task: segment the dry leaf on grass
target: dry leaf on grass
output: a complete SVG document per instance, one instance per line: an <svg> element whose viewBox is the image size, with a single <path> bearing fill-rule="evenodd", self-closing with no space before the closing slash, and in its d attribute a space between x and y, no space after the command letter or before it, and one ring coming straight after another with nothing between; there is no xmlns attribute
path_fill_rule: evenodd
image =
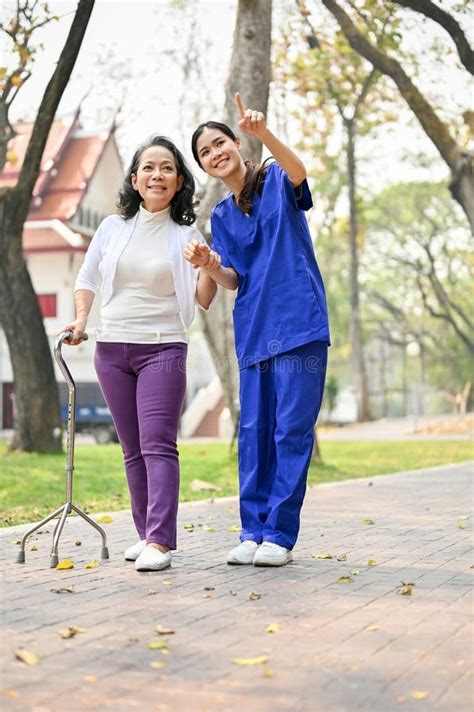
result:
<svg viewBox="0 0 474 712"><path fill-rule="evenodd" d="M167 627L157 623L156 628L156 632L160 635L170 635L175 634L175 630Z"/></svg>
<svg viewBox="0 0 474 712"><path fill-rule="evenodd" d="M333 555L328 552L323 551L319 551L317 552L313 552L311 556L316 559L332 559Z"/></svg>
<svg viewBox="0 0 474 712"><path fill-rule="evenodd" d="M268 633L275 633L279 632L280 629L278 624L276 623L272 623L265 628L265 632Z"/></svg>
<svg viewBox="0 0 474 712"><path fill-rule="evenodd" d="M97 568L101 565L100 564L98 560L93 560L91 561L85 565L85 569L90 569Z"/></svg>
<svg viewBox="0 0 474 712"><path fill-rule="evenodd" d="M251 658L233 658L231 661L233 664L241 666L252 666L264 664L268 661L268 656L264 655Z"/></svg>
<svg viewBox="0 0 474 712"><path fill-rule="evenodd" d="M166 662L162 661L153 661L150 663L150 667L156 669L161 669L166 667Z"/></svg>
<svg viewBox="0 0 474 712"><path fill-rule="evenodd" d="M75 593L75 588L73 584L72 586L66 587L61 587L49 589L53 592L58 594L69 593Z"/></svg>
<svg viewBox="0 0 474 712"><path fill-rule="evenodd" d="M410 692L410 695L413 699L420 700L426 699L429 695L430 694L426 691L420 691L417 690Z"/></svg>
<svg viewBox="0 0 474 712"><path fill-rule="evenodd" d="M221 488L214 484L209 482L197 479L191 480L190 487L191 491L203 491L208 490L215 491L219 491Z"/></svg>
<svg viewBox="0 0 474 712"><path fill-rule="evenodd" d="M98 520L97 518L96 523L104 523L104 524L108 523L112 523L113 521L112 517L109 515L102 515Z"/></svg>
<svg viewBox="0 0 474 712"><path fill-rule="evenodd" d="M79 633L83 633L87 632L87 629L80 627L72 626L74 627L67 627L69 628L59 630L58 633L63 639L68 639L73 637L77 634Z"/></svg>
<svg viewBox="0 0 474 712"><path fill-rule="evenodd" d="M61 561L57 564L56 569L59 570L65 570L74 568L74 564L73 560L67 559L62 561Z"/></svg>
<svg viewBox="0 0 474 712"><path fill-rule="evenodd" d="M22 662L30 666L35 666L39 664L40 660L38 656L33 652L23 648L17 648L14 652L16 658Z"/></svg>

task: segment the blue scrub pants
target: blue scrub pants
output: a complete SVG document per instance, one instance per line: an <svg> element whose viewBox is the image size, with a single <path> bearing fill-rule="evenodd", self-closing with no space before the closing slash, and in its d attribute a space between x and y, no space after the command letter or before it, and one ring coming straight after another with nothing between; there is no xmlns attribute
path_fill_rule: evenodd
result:
<svg viewBox="0 0 474 712"><path fill-rule="evenodd" d="M259 544L264 540L291 549L295 546L300 524L300 513L306 489L307 476L314 440L314 428L322 401L327 365L327 342L314 341L242 370L240 374L240 395L241 409L239 433L239 477L240 491L241 541L252 540Z"/></svg>

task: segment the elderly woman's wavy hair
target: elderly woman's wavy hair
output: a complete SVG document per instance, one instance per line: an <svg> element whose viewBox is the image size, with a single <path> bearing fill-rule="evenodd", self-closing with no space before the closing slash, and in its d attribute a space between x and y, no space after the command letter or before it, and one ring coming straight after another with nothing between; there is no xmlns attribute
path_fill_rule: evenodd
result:
<svg viewBox="0 0 474 712"><path fill-rule="evenodd" d="M138 191L133 188L131 181L132 175L136 175L142 154L145 150L154 146L163 146L171 152L174 158L178 175L184 178L182 186L176 193L170 204L170 216L173 221L181 225L191 225L196 219L194 196L195 188L194 178L181 152L168 138L155 134L144 141L137 149L127 170L118 193L118 200L117 207L120 214L124 219L129 219L137 214L142 199Z"/></svg>

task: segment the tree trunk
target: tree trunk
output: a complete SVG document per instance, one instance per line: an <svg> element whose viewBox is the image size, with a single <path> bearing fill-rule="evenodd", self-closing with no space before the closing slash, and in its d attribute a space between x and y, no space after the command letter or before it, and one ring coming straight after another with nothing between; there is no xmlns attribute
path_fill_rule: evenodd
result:
<svg viewBox="0 0 474 712"><path fill-rule="evenodd" d="M233 47L226 87L224 121L236 130L239 117L234 96L236 91L240 91L246 106L266 113L267 109L271 71L271 26L272 0L239 0L233 42ZM203 330L225 393L235 428L239 418L238 395L238 370L233 339L232 311L236 293L223 289L215 307L209 312L200 311ZM208 217L212 207L228 192L223 184L212 179L208 179L201 201L201 207L196 227L210 240ZM257 163L261 160L262 143L243 134L241 138L243 157Z"/></svg>
<svg viewBox="0 0 474 712"><path fill-rule="evenodd" d="M13 446L26 451L48 452L61 449L61 430L59 416L59 396L50 351L39 306L22 253L22 240L23 223L15 214L15 193L11 192L0 201L0 216L3 233L3 246L0 264L0 317L9 347L14 373L14 389L17 414L16 429Z"/></svg>
<svg viewBox="0 0 474 712"><path fill-rule="evenodd" d="M358 422L366 421L371 419L363 343L360 313L358 252L357 237L356 174L355 143L355 119L344 121L347 132L347 156L350 215L350 284L351 306L350 335L351 343L352 365L356 380Z"/></svg>
<svg viewBox="0 0 474 712"><path fill-rule="evenodd" d="M474 233L474 177L472 152L464 152L452 137L448 126L438 115L432 106L411 80L397 60L370 43L366 36L362 34L342 7L334 0L322 0L322 4L329 10L338 22L351 47L382 73L392 78L402 96L418 120L423 130L433 143L450 169L452 180L450 188L453 196L461 206L469 221L471 229Z"/></svg>
<svg viewBox="0 0 474 712"><path fill-rule="evenodd" d="M32 194L40 168L42 155L56 111L75 64L94 5L94 0L80 0L67 38L55 69L43 96L25 156L17 187L0 191L0 318L8 343L13 371L17 420L14 447L22 450L44 452L61 449L61 435L59 419L59 398L50 349L37 299L22 253L22 238L23 226L29 210Z"/></svg>

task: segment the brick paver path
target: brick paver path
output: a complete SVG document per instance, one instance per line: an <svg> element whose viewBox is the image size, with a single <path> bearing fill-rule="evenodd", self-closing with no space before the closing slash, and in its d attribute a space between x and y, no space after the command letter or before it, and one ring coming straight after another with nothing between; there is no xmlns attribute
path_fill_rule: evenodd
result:
<svg viewBox="0 0 474 712"><path fill-rule="evenodd" d="M28 546L26 564L16 565L16 540L25 527L2 529L3 665L1 709L38 712L76 710L140 710L184 712L301 712L403 711L466 712L472 708L472 643L470 586L473 560L470 556L472 519L468 519L472 492L472 468L466 464L321 486L308 492L294 563L281 569L227 566L222 560L238 535L227 530L238 523L235 499L182 505L180 512L180 548L169 571L139 574L122 559L122 550L135 539L129 512L113 513L113 523L106 525L112 560L94 569L84 569L86 563L100 555L99 537L75 517L68 520L60 549L60 559L73 558L75 567L67 572L48 569L51 533L38 535ZM157 623L176 631L168 636L168 653L148 649L148 643L167 639L155 633ZM20 647L35 652L41 660L34 668L15 659L14 651ZM268 663L239 668L231 658L268 656ZM63 640L57 632L74 625L88 630ZM403 582L413 583L411 597L397 593ZM74 593L55 594L53 588L74 586ZM332 553L333 559L312 558L313 552ZM276 633L265 632L273 622L280 627ZM340 576L350 576L353 582L337 583Z"/></svg>

